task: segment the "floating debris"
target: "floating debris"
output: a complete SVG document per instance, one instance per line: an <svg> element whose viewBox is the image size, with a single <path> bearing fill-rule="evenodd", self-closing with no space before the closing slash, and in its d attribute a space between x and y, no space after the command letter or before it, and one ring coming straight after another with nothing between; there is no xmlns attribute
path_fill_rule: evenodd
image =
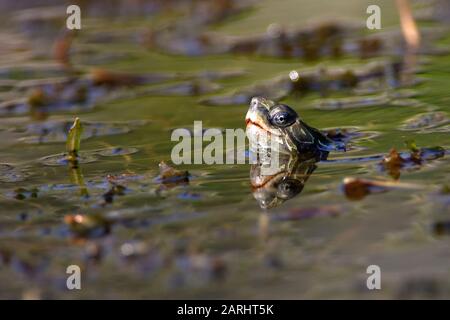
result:
<svg viewBox="0 0 450 320"><path fill-rule="evenodd" d="M450 233L450 221L440 221L433 223L432 228L433 235L434 234L438 236L449 235Z"/></svg>
<svg viewBox="0 0 450 320"><path fill-rule="evenodd" d="M422 148L418 149L418 157L422 162L423 163L427 161L438 159L442 157L446 154L446 150L439 146L435 146L437 147ZM412 156L413 158L416 156Z"/></svg>
<svg viewBox="0 0 450 320"><path fill-rule="evenodd" d="M127 87L140 85L157 83L166 81L171 80L175 78L175 74L166 73L162 73L142 74L144 75L136 74L122 73L109 71L105 69L100 69L98 68L91 71L90 77L94 86L118 87L123 86Z"/></svg>
<svg viewBox="0 0 450 320"><path fill-rule="evenodd" d="M184 185L189 183L189 179L190 175L188 171L178 170L168 165L162 160L159 164L160 173L156 180L158 182L162 184L167 187L172 187L178 185Z"/></svg>
<svg viewBox="0 0 450 320"><path fill-rule="evenodd" d="M407 52L411 52L415 53L420 46L421 36L419 31L410 6L409 1L405 0L397 0L396 3L400 18L400 23L402 30L403 36L407 46Z"/></svg>
<svg viewBox="0 0 450 320"><path fill-rule="evenodd" d="M28 189L20 187L20 188L15 189L13 193L13 197L18 200L22 200L32 198L37 198L38 196L39 189L38 188L34 188Z"/></svg>
<svg viewBox="0 0 450 320"><path fill-rule="evenodd" d="M425 163L436 159L444 157L445 153L445 149L441 147L422 148L418 149L414 142L410 142L410 152L404 152L400 153L396 151L396 149L391 149L390 153L382 159L378 166L383 171L387 171L389 175L395 179L399 179L401 170L415 170L419 168Z"/></svg>
<svg viewBox="0 0 450 320"><path fill-rule="evenodd" d="M107 175L106 180L112 184L117 184L124 183L128 181L144 180L144 175L141 175L130 172L126 172L128 173L123 173L115 175Z"/></svg>
<svg viewBox="0 0 450 320"><path fill-rule="evenodd" d="M383 166L390 176L397 180L400 176L400 169L404 166L406 161L402 158L398 152L393 148L390 152L388 156L384 157L382 161L381 160L381 165Z"/></svg>
<svg viewBox="0 0 450 320"><path fill-rule="evenodd" d="M113 183L110 189L105 193L104 193L102 197L103 197L105 204L111 204L113 201L115 196L121 196L125 194L126 189L127 188L119 184Z"/></svg>
<svg viewBox="0 0 450 320"><path fill-rule="evenodd" d="M35 89L33 90L32 90L28 97L28 104L33 108L37 108L45 106L47 103L48 105L48 99L45 95L44 91L41 89Z"/></svg>
<svg viewBox="0 0 450 320"><path fill-rule="evenodd" d="M57 38L53 45L53 53L54 59L64 67L69 68L71 67L70 56L70 51L71 47L74 37L75 34L72 32L64 32L62 35Z"/></svg>
<svg viewBox="0 0 450 320"><path fill-rule="evenodd" d="M369 180L368 179L352 178L348 177L343 179L343 191L346 196L349 200L360 200L370 194L374 194L383 193L393 189L406 189L415 190L419 188L419 186L412 184L400 183L396 182Z"/></svg>

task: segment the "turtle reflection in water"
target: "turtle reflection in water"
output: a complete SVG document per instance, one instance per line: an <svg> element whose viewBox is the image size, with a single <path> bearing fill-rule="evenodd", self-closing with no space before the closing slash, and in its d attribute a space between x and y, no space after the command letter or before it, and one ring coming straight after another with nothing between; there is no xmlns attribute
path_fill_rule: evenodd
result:
<svg viewBox="0 0 450 320"><path fill-rule="evenodd" d="M254 97L246 116L246 131L250 144L251 153L256 156L255 163L251 166L250 177L253 195L263 209L272 208L297 195L302 191L305 183L316 168L316 162L326 160L330 151L345 151L345 143L334 141L316 129L306 124L291 107L283 104L277 104L270 100L260 97Z"/></svg>

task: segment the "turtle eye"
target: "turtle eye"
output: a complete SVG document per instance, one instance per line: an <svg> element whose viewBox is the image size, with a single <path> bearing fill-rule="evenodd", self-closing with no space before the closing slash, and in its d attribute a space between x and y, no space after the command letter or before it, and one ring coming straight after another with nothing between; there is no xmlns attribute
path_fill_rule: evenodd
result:
<svg viewBox="0 0 450 320"><path fill-rule="evenodd" d="M269 113L269 120L271 124L280 128L284 128L289 126L293 124L296 120L297 119L297 115L295 111L288 106L286 105L278 105L274 107L273 107L271 111Z"/></svg>

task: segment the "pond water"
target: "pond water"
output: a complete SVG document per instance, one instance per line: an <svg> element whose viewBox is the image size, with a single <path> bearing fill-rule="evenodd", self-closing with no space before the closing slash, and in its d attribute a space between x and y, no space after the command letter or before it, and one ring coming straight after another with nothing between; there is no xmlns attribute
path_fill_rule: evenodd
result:
<svg viewBox="0 0 450 320"><path fill-rule="evenodd" d="M450 58L444 51L450 44L449 26L437 20L420 20L419 26L433 46L417 57L416 83L400 88L379 88L380 79L374 81L377 92L368 87L324 92L316 90L299 95L288 94L280 100L293 108L307 123L317 128L346 128L359 134L349 142L348 153L330 153L329 160L380 155L373 161L321 161L304 184L302 192L269 210L260 209L250 182L250 165L179 165L174 168L189 171L189 179L161 184L158 165L162 160L170 164L172 147L171 132L177 128L192 128L194 121L202 121L204 128L244 128L248 102L234 105L204 105L200 101L287 75L294 69L301 75L319 70L362 70L404 57L385 53L364 59L350 55L313 60L227 53L193 56L179 55L144 45L149 31L180 20L175 10L143 16L132 13L118 15L93 4L70 47L70 63L82 76L73 76L52 57L51 49L65 22L65 8L31 12L8 5L2 10L0 64L0 298L375 298L450 298L450 161L447 155L401 169L398 178L379 168L380 159L394 148L400 152L409 151L404 142L414 140L417 146L450 148L448 111ZM218 37L261 34L274 21L293 29L338 17L368 35L387 33L388 38L401 33L393 1L284 1L266 0L204 27ZM58 155L64 152L66 135L75 117L79 117L85 127L78 169L58 160ZM347 177L387 183L382 192L355 198L345 194L344 181ZM348 108L316 108L322 103L335 99L354 99L366 95L380 101L369 106ZM366 7L376 2L382 9L383 28L378 32L365 29ZM79 264L82 271L82 290L66 290L66 267ZM367 266L379 265L382 273L382 290L367 290ZM70 224L89 215L86 230ZM121 73L141 74L140 85L134 86L136 80ZM99 68L118 74L102 74ZM93 86L92 79L104 85Z"/></svg>

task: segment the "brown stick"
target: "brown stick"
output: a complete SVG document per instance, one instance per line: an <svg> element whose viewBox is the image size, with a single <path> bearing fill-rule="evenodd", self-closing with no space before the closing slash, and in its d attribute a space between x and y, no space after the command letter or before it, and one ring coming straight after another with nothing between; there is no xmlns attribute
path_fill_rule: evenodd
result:
<svg viewBox="0 0 450 320"><path fill-rule="evenodd" d="M410 0L396 0L397 7L399 12L400 20L402 31L406 44L406 49L404 57L404 70L401 76L401 80L404 84L408 84L412 83L414 79L414 75L417 63L417 56L416 56L421 40L419 31L413 16L409 1Z"/></svg>

